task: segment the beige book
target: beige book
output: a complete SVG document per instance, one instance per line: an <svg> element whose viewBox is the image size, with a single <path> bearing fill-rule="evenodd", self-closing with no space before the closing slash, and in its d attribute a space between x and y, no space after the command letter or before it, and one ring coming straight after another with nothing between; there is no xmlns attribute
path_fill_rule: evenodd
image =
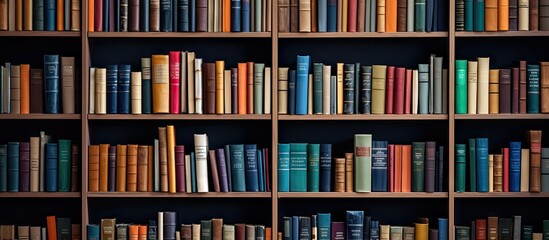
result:
<svg viewBox="0 0 549 240"><path fill-rule="evenodd" d="M518 30L521 31L528 31L529 29L529 0L518 0Z"/></svg>
<svg viewBox="0 0 549 240"><path fill-rule="evenodd" d="M385 6L386 6L385 2L387 2L384 0L377 0L377 32L385 32L385 25L386 27L385 18L386 18L385 13Z"/></svg>
<svg viewBox="0 0 549 240"><path fill-rule="evenodd" d="M207 16L207 28L208 32L213 32L214 30L214 18L215 0L207 0L208 7L207 8L208 15ZM253 9L252 7L251 9Z"/></svg>
<svg viewBox="0 0 549 240"><path fill-rule="evenodd" d="M337 114L343 114L343 112L344 100L343 102L344 97L343 92L344 94L343 74L344 70L344 63L337 63L337 71L336 75L337 79Z"/></svg>
<svg viewBox="0 0 549 240"><path fill-rule="evenodd" d="M15 31L16 29L16 1L20 1L18 0L8 0L9 18L9 26L8 30L11 31Z"/></svg>
<svg viewBox="0 0 549 240"><path fill-rule="evenodd" d="M478 79L478 62L476 61L468 61L467 85L468 93L467 97L467 101L468 107L467 105L468 114L477 114L477 99L478 89L477 85Z"/></svg>
<svg viewBox="0 0 549 240"><path fill-rule="evenodd" d="M322 100L323 98L322 104L323 114L330 114L330 110L331 100L330 96L331 92L330 84L331 80L331 66L329 65L323 65L322 76Z"/></svg>
<svg viewBox="0 0 549 240"><path fill-rule="evenodd" d="M386 77L387 69L387 65L372 65L372 80L371 103L371 114L384 114L385 112Z"/></svg>
<svg viewBox="0 0 549 240"><path fill-rule="evenodd" d="M208 166L207 162L208 148L209 148L208 143L208 136L205 134L194 134L195 158L196 178L197 192L209 192L208 177Z"/></svg>
<svg viewBox="0 0 549 240"><path fill-rule="evenodd" d="M307 99L308 110L307 112L310 116L313 112L313 91L312 87L313 81L313 76L314 75L310 74L308 76L308 101Z"/></svg>
<svg viewBox="0 0 549 240"><path fill-rule="evenodd" d="M180 112L183 113L187 113L188 111L188 98L187 96L188 92L187 88L188 80L188 75L187 71L189 70L187 60L187 53L186 51L182 51L180 55L180 86Z"/></svg>
<svg viewBox="0 0 549 240"><path fill-rule="evenodd" d="M190 193L192 188L191 171L191 164L190 155L185 155L185 176L186 190L189 194Z"/></svg>
<svg viewBox="0 0 549 240"><path fill-rule="evenodd" d="M95 97L96 93L95 89L96 85L95 83L96 77L96 68L92 67L89 71L89 89L88 94L89 98L88 107L89 107L88 112L90 114L95 114Z"/></svg>
<svg viewBox="0 0 549 240"><path fill-rule="evenodd" d="M341 16L341 32L347 32L348 28L348 9L349 3L348 5L348 0L342 0L342 4L340 5L342 9L342 14L337 16Z"/></svg>
<svg viewBox="0 0 549 240"><path fill-rule="evenodd" d="M380 225L380 240L390 240L390 225Z"/></svg>
<svg viewBox="0 0 549 240"><path fill-rule="evenodd" d="M198 115L203 113L203 90L202 73L202 60L201 58L197 58L195 59L194 68L194 92L193 96L194 96L195 111Z"/></svg>
<svg viewBox="0 0 549 240"><path fill-rule="evenodd" d="M213 32L219 32L220 30L220 24L219 26L220 18L220 5L221 1L219 0L213 0L213 19ZM212 6L212 5L208 5L211 6Z"/></svg>
<svg viewBox="0 0 549 240"><path fill-rule="evenodd" d="M532 240L542 240L543 238L543 233L533 233L532 238Z"/></svg>
<svg viewBox="0 0 549 240"><path fill-rule="evenodd" d="M40 138L38 137L30 137L30 191L33 192L38 192L39 190L39 179L40 181L39 172L40 150Z"/></svg>
<svg viewBox="0 0 549 240"><path fill-rule="evenodd" d="M529 184L530 160L529 162L530 154L530 149L526 148L522 149L521 150L521 162L520 183L520 191L523 192L529 192Z"/></svg>
<svg viewBox="0 0 549 240"><path fill-rule="evenodd" d="M180 231L176 231L175 234L175 240L181 240L181 238Z"/></svg>
<svg viewBox="0 0 549 240"><path fill-rule="evenodd" d="M96 71L95 76L96 74L95 83L95 114L106 114L106 68L97 68Z"/></svg>
<svg viewBox="0 0 549 240"><path fill-rule="evenodd" d="M152 83L152 113L169 113L169 55L152 55L151 61Z"/></svg>
<svg viewBox="0 0 549 240"><path fill-rule="evenodd" d="M271 114L271 103L272 99L271 82L272 74L271 67L265 67L264 72L265 70L264 77L264 114Z"/></svg>
<svg viewBox="0 0 549 240"><path fill-rule="evenodd" d="M494 156L493 154L489 154L488 157L488 180L489 192L494 192Z"/></svg>
<svg viewBox="0 0 549 240"><path fill-rule="evenodd" d="M302 32L311 32L311 0L299 0L299 31Z"/></svg>
<svg viewBox="0 0 549 240"><path fill-rule="evenodd" d="M202 239L200 238L201 234L201 225L199 224L192 224L192 240L198 240Z"/></svg>
<svg viewBox="0 0 549 240"><path fill-rule="evenodd" d="M18 226L18 240L29 240L30 236L30 227L28 226Z"/></svg>
<svg viewBox="0 0 549 240"><path fill-rule="evenodd" d="M74 70L75 62L75 57L61 57L61 61L62 73L61 77L62 89L62 112L66 114L75 114L75 74Z"/></svg>
<svg viewBox="0 0 549 240"><path fill-rule="evenodd" d="M224 86L224 95L223 93L224 99L224 113L226 114L230 114L232 113L231 108L231 102L232 104L231 97L231 70L224 70L224 82L223 80Z"/></svg>
<svg viewBox="0 0 549 240"><path fill-rule="evenodd" d="M15 114L20 114L20 85L21 81L20 76L20 65L11 65L10 68L10 113Z"/></svg>
<svg viewBox="0 0 549 240"><path fill-rule="evenodd" d="M489 114L489 57L478 57L478 89L477 110L478 114Z"/></svg>
<svg viewBox="0 0 549 240"><path fill-rule="evenodd" d="M195 113L195 84L194 86L195 78L194 80L195 72L194 73L195 67L194 65L195 61L195 53L193 52L188 52L186 61L187 63L187 99L188 113L191 114Z"/></svg>
<svg viewBox="0 0 549 240"><path fill-rule="evenodd" d="M489 72L489 113L491 114L495 114L499 113L499 69L490 69Z"/></svg>
<svg viewBox="0 0 549 240"><path fill-rule="evenodd" d="M287 114L288 112L288 74L289 68L287 67L280 67L278 70L278 113L281 114Z"/></svg>
<svg viewBox="0 0 549 240"><path fill-rule="evenodd" d="M164 236L164 230L163 232L164 226L164 213L162 212L158 212L157 217L158 217L157 220L158 227L157 230L157 239L159 240L163 240Z"/></svg>
<svg viewBox="0 0 549 240"><path fill-rule="evenodd" d="M31 226L30 229L30 240L41 240L41 227L37 226Z"/></svg>
<svg viewBox="0 0 549 240"><path fill-rule="evenodd" d="M142 112L142 83L141 72L131 72L131 113L134 114L141 114Z"/></svg>
<svg viewBox="0 0 549 240"><path fill-rule="evenodd" d="M413 70L412 73L412 100L411 98L412 106L412 114L416 114L418 113L418 109L419 85L419 74L418 70Z"/></svg>

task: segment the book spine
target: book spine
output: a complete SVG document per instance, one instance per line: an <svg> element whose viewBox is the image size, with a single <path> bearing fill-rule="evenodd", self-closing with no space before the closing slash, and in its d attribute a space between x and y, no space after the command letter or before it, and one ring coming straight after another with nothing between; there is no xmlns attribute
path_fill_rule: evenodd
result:
<svg viewBox="0 0 549 240"><path fill-rule="evenodd" d="M290 176L289 170L290 172L290 144L280 144L279 142L278 147L278 191L281 192L288 192L289 190Z"/></svg>
<svg viewBox="0 0 549 240"><path fill-rule="evenodd" d="M436 143L431 141L432 142L426 142L425 145L425 182L425 192L434 192L435 190L435 176L436 166L435 168Z"/></svg>
<svg viewBox="0 0 549 240"><path fill-rule="evenodd" d="M320 164L320 144L308 144L307 147L307 192L319 192Z"/></svg>
<svg viewBox="0 0 549 240"><path fill-rule="evenodd" d="M57 164L58 164L58 143L46 143L45 148L45 191L49 192L53 192L57 191L58 183L58 178L57 174L58 168ZM9 146L10 146L8 142L8 154L10 154ZM8 167L10 166L8 163ZM8 159L9 162L9 156ZM8 190L9 192L9 187Z"/></svg>
<svg viewBox="0 0 549 240"><path fill-rule="evenodd" d="M253 101L254 109L253 113L256 114L263 114L264 112L263 106L264 104L264 80L265 80L264 76L265 64L263 63L254 63L253 68L254 75L253 76L253 80L254 84L253 89Z"/></svg>
<svg viewBox="0 0 549 240"><path fill-rule="evenodd" d="M419 72L419 109L418 113L421 114L427 114L428 112L429 104L428 98L429 100L429 64L419 64L418 68Z"/></svg>
<svg viewBox="0 0 549 240"><path fill-rule="evenodd" d="M528 86L527 89L528 94L527 95L527 113L539 113L540 99L540 65L527 65Z"/></svg>
<svg viewBox="0 0 549 240"><path fill-rule="evenodd" d="M425 32L426 30L426 0L416 0L415 2L415 6L414 17L415 15L414 22L414 31L417 32Z"/></svg>
<svg viewBox="0 0 549 240"><path fill-rule="evenodd" d="M238 192L245 192L246 190L245 158L244 153L244 145L240 144L230 145L231 161L231 165L232 183L233 191Z"/></svg>
<svg viewBox="0 0 549 240"><path fill-rule="evenodd" d="M387 141L373 141L372 144L372 191L377 192L388 192L388 145Z"/></svg>
<svg viewBox="0 0 549 240"><path fill-rule="evenodd" d="M372 192L372 178L366 177L367 176L372 176L373 172L373 164L372 159L373 155L372 148L372 135L368 134L355 134L354 141L354 145L355 147L354 152L356 160L355 191L360 192Z"/></svg>
<svg viewBox="0 0 549 240"><path fill-rule="evenodd" d="M354 100L355 92L355 83L354 85L355 76L354 78L355 72L355 65L353 64L345 64L344 67L344 77L343 82L344 86L343 93L344 97L343 98L343 114L354 114L354 108L355 110L354 104L355 104Z"/></svg>
<svg viewBox="0 0 549 240"><path fill-rule="evenodd" d="M60 139L58 142L58 161L59 159L58 166L58 191L63 192L67 192L70 190L71 176L71 140L66 140Z"/></svg>
<svg viewBox="0 0 549 240"><path fill-rule="evenodd" d="M122 114L126 114L130 113L130 81L131 69L131 65L119 65L118 68L119 75L118 80L118 87L117 85L118 91L118 106L117 111Z"/></svg>
<svg viewBox="0 0 549 240"><path fill-rule="evenodd" d="M466 145L464 144L456 144L455 148L456 150L456 170L455 191L458 192L465 192L466 180L465 174L466 172Z"/></svg>
<svg viewBox="0 0 549 240"><path fill-rule="evenodd" d="M139 15L140 13L139 21L140 19L139 26L139 31L144 32L149 32L149 28L150 8L150 0L140 0L140 9L139 7L140 12Z"/></svg>
<svg viewBox="0 0 549 240"><path fill-rule="evenodd" d="M108 65L107 68L107 82L106 80L107 86L107 113L110 114L114 114L118 113L118 79L118 66L116 65Z"/></svg>
<svg viewBox="0 0 549 240"><path fill-rule="evenodd" d="M110 192L113 191L116 191L116 159L117 155L116 151L117 147L115 146L109 146L108 153L108 189L106 189Z"/></svg>
<svg viewBox="0 0 549 240"><path fill-rule="evenodd" d="M346 214L346 223L347 227L346 232L346 239L353 240L362 240L363 238L364 216L364 212L362 211L347 211Z"/></svg>
<svg viewBox="0 0 549 240"><path fill-rule="evenodd" d="M142 87L143 89L142 82L142 73L140 72L131 72L131 113L134 114L141 114L142 112Z"/></svg>
<svg viewBox="0 0 549 240"><path fill-rule="evenodd" d="M424 184L424 180L425 172L424 174L425 158L425 142L412 142L412 153L413 151L412 158L412 192L421 192L425 191Z"/></svg>
<svg viewBox="0 0 549 240"><path fill-rule="evenodd" d="M20 143L19 154L19 185L18 187L20 192L29 192L29 188L30 168L30 143L28 142L22 142Z"/></svg>
<svg viewBox="0 0 549 240"><path fill-rule="evenodd" d="M319 191L322 192L331 192L331 183L332 161L332 145L330 144L320 144L320 168Z"/></svg>
<svg viewBox="0 0 549 240"><path fill-rule="evenodd" d="M477 191L482 192L488 192L488 138L476 138L476 144L477 150L476 148L477 171Z"/></svg>
<svg viewBox="0 0 549 240"><path fill-rule="evenodd" d="M151 59L149 58L142 58L141 61L141 68L142 90L142 97L141 95L142 103L142 111L144 114L148 114L152 112L152 93L151 70Z"/></svg>
<svg viewBox="0 0 549 240"><path fill-rule="evenodd" d="M169 105L171 114L180 114L180 95L181 93L180 88L181 80L180 76L181 76L180 70L181 58L181 51L170 51L169 56L169 75L170 87L169 99L170 97Z"/></svg>
<svg viewBox="0 0 549 240"><path fill-rule="evenodd" d="M241 30L241 10L242 12L241 5L241 0L231 0L231 32L240 32Z"/></svg>
<svg viewBox="0 0 549 240"><path fill-rule="evenodd" d="M307 144L300 144L296 143L294 144L290 144L290 187L289 191L294 192L307 192Z"/></svg>
<svg viewBox="0 0 549 240"><path fill-rule="evenodd" d="M360 113L367 114L371 113L371 108L372 76L372 67L370 66L362 66L361 77L362 75L361 81L360 94L361 92L360 110L359 108Z"/></svg>
<svg viewBox="0 0 549 240"><path fill-rule="evenodd" d="M172 24L173 24L173 20L172 11L173 11L172 6L172 1L178 1L176 0L160 0L160 31L163 32L169 32L173 31Z"/></svg>
<svg viewBox="0 0 549 240"><path fill-rule="evenodd" d="M222 148L216 150L216 156L218 167L218 173L219 175L221 192L229 192L229 178L227 168L227 163L225 155L225 150Z"/></svg>
<svg viewBox="0 0 549 240"><path fill-rule="evenodd" d="M44 82L45 98L44 107L45 113L61 113L59 109L59 56L57 55L44 55Z"/></svg>
<svg viewBox="0 0 549 240"><path fill-rule="evenodd" d="M257 146L258 145L252 144L244 144L245 158L245 175L246 179L245 181L246 187L246 191L251 192L255 192L259 191L258 172Z"/></svg>
<svg viewBox="0 0 549 240"><path fill-rule="evenodd" d="M295 114L307 114L307 105L308 107L307 99L308 93L307 95L308 89L308 77L310 60L310 56L297 56L296 87L295 86L296 95L295 93L296 98L295 103L296 105L295 110ZM291 74L290 76L290 97L291 95ZM291 99L290 102L291 104ZM290 113L291 115L291 110Z"/></svg>
<svg viewBox="0 0 549 240"><path fill-rule="evenodd" d="M393 114L394 102L393 103L395 92L395 67L393 66L389 66L387 67L386 84L385 107L385 114Z"/></svg>
<svg viewBox="0 0 549 240"><path fill-rule="evenodd" d="M251 5L250 0L241 0L241 5L242 3L241 9L242 13L241 22L241 32L250 32L251 30Z"/></svg>

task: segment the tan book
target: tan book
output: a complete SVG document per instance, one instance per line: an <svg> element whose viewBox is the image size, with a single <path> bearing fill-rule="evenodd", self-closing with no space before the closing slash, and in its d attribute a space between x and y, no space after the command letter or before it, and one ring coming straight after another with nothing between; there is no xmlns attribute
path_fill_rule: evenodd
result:
<svg viewBox="0 0 549 240"><path fill-rule="evenodd" d="M386 21L385 10L385 0L377 0L377 32L385 32Z"/></svg>
<svg viewBox="0 0 549 240"><path fill-rule="evenodd" d="M271 32L272 22L272 0L266 0L266 4L264 4L264 6L266 5L266 26L265 31L270 32Z"/></svg>
<svg viewBox="0 0 549 240"><path fill-rule="evenodd" d="M22 23L24 32L25 31L32 31L33 29L33 0L23 0L23 23Z"/></svg>
<svg viewBox="0 0 549 240"><path fill-rule="evenodd" d="M342 0L342 4L341 6L342 10L342 14L337 17L341 16L342 20L341 21L341 32L347 32L348 28L348 9L349 3L348 5L348 0Z"/></svg>
<svg viewBox="0 0 549 240"><path fill-rule="evenodd" d="M529 174L530 166L529 168L530 160L529 158L530 154L530 149L526 148L522 148L524 149L521 149L521 164L520 181L521 179L520 190L522 192L529 192Z"/></svg>
<svg viewBox="0 0 549 240"><path fill-rule="evenodd" d="M223 240L223 219L219 218L213 218L211 221L211 240Z"/></svg>
<svg viewBox="0 0 549 240"><path fill-rule="evenodd" d="M101 240L115 240L116 235L115 228L116 222L116 218L112 218L114 219L101 219Z"/></svg>
<svg viewBox="0 0 549 240"><path fill-rule="evenodd" d="M30 229L30 240L41 240L41 227L37 226L31 226Z"/></svg>
<svg viewBox="0 0 549 240"><path fill-rule="evenodd" d="M208 5L207 10L207 28L208 32L214 32L214 16L215 0L206 0ZM251 17L250 25L254 22L253 19L255 18ZM254 8L252 6L250 9L250 12L252 12ZM253 29L253 27L250 28Z"/></svg>
<svg viewBox="0 0 549 240"><path fill-rule="evenodd" d="M167 131L166 127L160 127L158 128L159 132L159 151L160 179L160 191L163 192L167 192L169 191L168 184L168 157L167 136Z"/></svg>
<svg viewBox="0 0 549 240"><path fill-rule="evenodd" d="M387 65L373 65L372 70L372 83L371 114L385 114L385 103L386 81Z"/></svg>
<svg viewBox="0 0 549 240"><path fill-rule="evenodd" d="M147 180L147 187L148 191L153 191L154 187L154 176L155 178L154 172L155 168L154 170L154 146L148 146L148 165L147 169L148 173ZM189 166L191 165L187 165L185 166Z"/></svg>
<svg viewBox="0 0 549 240"><path fill-rule="evenodd" d="M129 192L136 192L137 190L137 173L138 145L134 144L128 144L127 151L127 183L126 190Z"/></svg>
<svg viewBox="0 0 549 240"><path fill-rule="evenodd" d="M281 67L279 68L278 69L278 113L281 114L287 114L288 112L288 76L289 68L287 67Z"/></svg>
<svg viewBox="0 0 549 240"><path fill-rule="evenodd" d="M138 160L137 173L137 191L141 192L145 192L148 191L148 185L147 187L148 181L148 146L144 145L139 145L138 148L138 155L137 162Z"/></svg>
<svg viewBox="0 0 549 240"><path fill-rule="evenodd" d="M11 65L10 68L10 113L15 114L20 114L20 86L21 82L20 73L20 65Z"/></svg>
<svg viewBox="0 0 549 240"><path fill-rule="evenodd" d="M272 74L271 71L271 67L265 67L264 72L264 114L271 114L271 100L272 96L271 85L271 78Z"/></svg>
<svg viewBox="0 0 549 240"><path fill-rule="evenodd" d="M230 114L232 113L231 106L231 70L224 70L224 81L223 79L224 85L224 113L226 114Z"/></svg>
<svg viewBox="0 0 549 240"><path fill-rule="evenodd" d="M467 105L468 114L477 114L477 110L478 80L478 62L476 61L468 61L467 74L467 91L468 89L467 101L468 107Z"/></svg>
<svg viewBox="0 0 549 240"><path fill-rule="evenodd" d="M187 75L187 97L188 113L190 114L195 113L195 88L194 81L195 83L194 74L195 65L194 67L195 53L193 52L188 52L187 55L187 70L188 68Z"/></svg>
<svg viewBox="0 0 549 240"><path fill-rule="evenodd" d="M542 240L543 238L543 233L533 233L532 238L532 240Z"/></svg>
<svg viewBox="0 0 549 240"><path fill-rule="evenodd" d="M8 31L15 31L16 29L16 0L8 0L8 8L9 14L8 12L9 20L8 22L9 26Z"/></svg>
<svg viewBox="0 0 549 240"><path fill-rule="evenodd" d="M71 20L70 18L71 26L71 31L80 31L80 16L81 16L80 12L81 12L80 8L80 4L81 4L80 0L71 0Z"/></svg>
<svg viewBox="0 0 549 240"><path fill-rule="evenodd" d="M201 232L201 225L199 224L192 224L192 240L200 240Z"/></svg>
<svg viewBox="0 0 549 240"><path fill-rule="evenodd" d="M73 57L61 57L62 77L61 75L62 91L62 109L64 114L74 114L75 112L75 72L74 74L75 58Z"/></svg>
<svg viewBox="0 0 549 240"><path fill-rule="evenodd" d="M496 192L503 192L503 158L502 154L494 154L493 157L493 191Z"/></svg>
<svg viewBox="0 0 549 240"><path fill-rule="evenodd" d="M489 104L489 57L478 57L478 91L477 110L478 114L488 114Z"/></svg>
<svg viewBox="0 0 549 240"><path fill-rule="evenodd" d="M337 70L336 74L337 80L337 114L343 114L344 97L343 92L344 94L343 74L344 70L344 63L337 63Z"/></svg>
<svg viewBox="0 0 549 240"><path fill-rule="evenodd" d="M88 97L89 95L88 104L88 113L91 114L95 114L95 99L96 93L95 89L96 85L95 81L96 79L96 68L92 67L89 70L89 86Z"/></svg>
<svg viewBox="0 0 549 240"><path fill-rule="evenodd" d="M203 76L202 65L203 59L199 58L195 58L194 68L195 66L194 75L194 95L195 112L198 114L203 114L204 110L203 105Z"/></svg>
<svg viewBox="0 0 549 240"><path fill-rule="evenodd" d="M216 61L215 64L215 110L216 114L224 114L224 82L225 61Z"/></svg>
<svg viewBox="0 0 549 240"><path fill-rule="evenodd" d="M337 192L345 192L345 180L346 176L345 171L345 158L334 158L335 162L335 173L334 180L335 178L334 185L334 191Z"/></svg>
<svg viewBox="0 0 549 240"><path fill-rule="evenodd" d="M549 113L549 62L542 62L540 63L541 67L541 72L540 83L541 89L540 104L540 109L541 113Z"/></svg>
<svg viewBox="0 0 549 240"><path fill-rule="evenodd" d="M116 159L116 184L115 184L117 193L118 192L126 192L126 187L127 185L126 181L127 177L127 145L123 145L119 144L117 145L116 154L117 154Z"/></svg>
<svg viewBox="0 0 549 240"><path fill-rule="evenodd" d="M18 232L18 240L29 240L30 238L30 227L28 226L17 226Z"/></svg>
<svg viewBox="0 0 549 240"><path fill-rule="evenodd" d="M518 30L521 31L528 31L529 29L529 0L518 0Z"/></svg>
<svg viewBox="0 0 549 240"><path fill-rule="evenodd" d="M308 108L307 108L308 110L307 112L310 116L313 112L313 91L312 87L313 81L313 76L314 75L310 74L308 76L308 92L307 90L308 96L307 104Z"/></svg>
<svg viewBox="0 0 549 240"><path fill-rule="evenodd" d="M529 130L528 134L530 146L530 178L529 187L530 192L536 192L536 193L541 191L541 150L542 130Z"/></svg>
<svg viewBox="0 0 549 240"><path fill-rule="evenodd" d="M99 147L99 191L102 192L107 192L108 190L108 154L109 144L100 144Z"/></svg>
<svg viewBox="0 0 549 240"><path fill-rule="evenodd" d="M88 150L88 191L91 192L98 192L99 190L99 145L89 145Z"/></svg>
<svg viewBox="0 0 549 240"><path fill-rule="evenodd" d="M96 68L95 77L95 114L106 114L106 68Z"/></svg>
<svg viewBox="0 0 549 240"><path fill-rule="evenodd" d="M485 0L485 31L498 31L498 0Z"/></svg>
<svg viewBox="0 0 549 240"><path fill-rule="evenodd" d="M418 106L419 96L419 73L417 69L412 71L412 102L411 100L412 106L412 114L417 114L419 105Z"/></svg>
<svg viewBox="0 0 549 240"><path fill-rule="evenodd" d="M380 240L390 240L390 225L380 225Z"/></svg>
<svg viewBox="0 0 549 240"><path fill-rule="evenodd" d="M322 74L322 104L323 114L330 114L331 100L330 96L331 94L331 89L330 85L331 79L331 66L329 65L323 65Z"/></svg>
<svg viewBox="0 0 549 240"><path fill-rule="evenodd" d="M185 155L185 177L186 189L188 193L190 193L192 188L191 171L191 163L190 155Z"/></svg>
<svg viewBox="0 0 549 240"><path fill-rule="evenodd" d="M489 154L488 157L488 184L489 188L488 192L494 192L494 156L493 154Z"/></svg>
<svg viewBox="0 0 549 240"><path fill-rule="evenodd" d="M497 1L498 7L497 6L498 11L498 15L497 13L498 19L497 21L498 25L498 30L501 31L508 31L509 29L509 0L499 0ZM515 6L515 10L516 8L516 4Z"/></svg>
<svg viewBox="0 0 549 240"><path fill-rule="evenodd" d="M249 113L250 114L254 112L254 104L253 106L254 100L254 89L253 91L254 85L254 63L252 62L247 62L246 64L247 66L246 68L247 70L247 113Z"/></svg>
<svg viewBox="0 0 549 240"><path fill-rule="evenodd" d="M152 101L153 113L169 113L169 55L152 55Z"/></svg>
<svg viewBox="0 0 549 240"><path fill-rule="evenodd" d="M23 23L23 1L21 0L16 0L15 3L15 31L22 31Z"/></svg>
<svg viewBox="0 0 549 240"><path fill-rule="evenodd" d="M345 153L345 192L353 192L354 190L354 170L353 172L354 166L353 153Z"/></svg>
<svg viewBox="0 0 549 240"><path fill-rule="evenodd" d="M8 11L9 13L8 6L8 0L0 0L0 30L3 31L7 31L8 29L9 19L8 15L9 17Z"/></svg>
<svg viewBox="0 0 549 240"><path fill-rule="evenodd" d="M346 29L344 30L342 26L342 22L344 17L337 17L336 24L336 32L339 32L346 31ZM337 16L343 16L343 0L337 0Z"/></svg>
<svg viewBox="0 0 549 240"><path fill-rule="evenodd" d="M498 114L499 112L499 69L490 69L489 72L489 113L492 114Z"/></svg>
<svg viewBox="0 0 549 240"><path fill-rule="evenodd" d="M142 73L140 72L131 72L131 113L134 114L141 114L142 112Z"/></svg>
<svg viewBox="0 0 549 240"><path fill-rule="evenodd" d="M33 192L38 192L39 190L40 174L39 175L40 157L40 138L38 137L30 137L30 191Z"/></svg>
<svg viewBox="0 0 549 240"><path fill-rule="evenodd" d="M175 193L176 191L176 172L175 167L176 169L175 160L175 147L176 143L175 130L173 125L169 125L166 128L167 132L166 139L167 137L167 142L168 164L168 170L169 192L171 193Z"/></svg>

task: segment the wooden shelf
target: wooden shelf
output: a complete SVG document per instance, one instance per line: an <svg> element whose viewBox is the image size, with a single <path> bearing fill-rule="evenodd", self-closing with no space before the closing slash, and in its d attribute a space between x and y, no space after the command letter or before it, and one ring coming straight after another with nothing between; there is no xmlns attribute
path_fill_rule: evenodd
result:
<svg viewBox="0 0 549 240"><path fill-rule="evenodd" d="M78 31L0 31L0 37L80 37L80 32Z"/></svg>
<svg viewBox="0 0 549 240"><path fill-rule="evenodd" d="M455 114L455 119L458 120L523 120L530 119L528 120L537 119L549 119L549 114Z"/></svg>
<svg viewBox="0 0 549 240"><path fill-rule="evenodd" d="M238 32L233 33L221 32L88 32L88 37L93 38L271 38L271 32Z"/></svg>
<svg viewBox="0 0 549 240"><path fill-rule="evenodd" d="M345 192L279 192L278 195L279 198L448 198L448 193L446 192L424 193L426 192L375 192L367 193Z"/></svg>
<svg viewBox="0 0 549 240"><path fill-rule="evenodd" d="M81 114L0 114L0 120L3 119L28 120L76 120L81 118Z"/></svg>
<svg viewBox="0 0 549 240"><path fill-rule="evenodd" d="M89 120L270 120L272 115L268 114L257 115L249 114L243 115L235 114L218 114L220 115L212 114L142 114L138 115L128 114L107 114L103 115L95 114L91 114L87 116Z"/></svg>
<svg viewBox="0 0 549 240"><path fill-rule="evenodd" d="M224 192L222 193L218 192L198 193L179 193L171 194L173 193L155 192L89 192L87 197L94 198L271 198L271 192Z"/></svg>
<svg viewBox="0 0 549 240"><path fill-rule="evenodd" d="M0 193L0 198L80 198L81 193L79 192L4 192Z"/></svg>
<svg viewBox="0 0 549 240"><path fill-rule="evenodd" d="M456 32L455 35L457 38L462 37L545 37L549 36L549 31L510 31L506 32Z"/></svg>
<svg viewBox="0 0 549 240"><path fill-rule="evenodd" d="M330 32L320 33L316 32L314 33L279 33L279 38L443 38L448 37L448 32L399 32L389 33L367 32Z"/></svg>
<svg viewBox="0 0 549 240"><path fill-rule="evenodd" d="M364 114L342 115L324 115L318 114L320 115L278 115L279 120L333 120L331 121L338 120L447 120L449 115L443 114L421 114L423 115L413 114L400 115L392 114Z"/></svg>
<svg viewBox="0 0 549 240"><path fill-rule="evenodd" d="M464 192L460 193L455 193L454 197L457 198L549 198L549 192L538 193L522 192Z"/></svg>

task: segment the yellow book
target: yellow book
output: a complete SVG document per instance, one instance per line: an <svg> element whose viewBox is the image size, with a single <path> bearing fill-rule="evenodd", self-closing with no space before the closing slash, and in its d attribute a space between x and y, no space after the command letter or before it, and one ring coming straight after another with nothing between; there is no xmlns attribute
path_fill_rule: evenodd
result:
<svg viewBox="0 0 549 240"><path fill-rule="evenodd" d="M342 24L341 28L342 32L347 32L348 24L348 0L343 0L342 3L342 17L341 15L342 20Z"/></svg>
<svg viewBox="0 0 549 240"><path fill-rule="evenodd" d="M418 240L428 240L429 230L429 228L428 219L424 218L420 218L418 222L415 222L415 239Z"/></svg>
<svg viewBox="0 0 549 240"><path fill-rule="evenodd" d="M377 32L385 32L386 23L385 14L385 9L386 11L385 4L385 0L377 0Z"/></svg>
<svg viewBox="0 0 549 240"><path fill-rule="evenodd" d="M499 113L499 69L490 69L489 72L489 113L491 114L495 114Z"/></svg>
<svg viewBox="0 0 549 240"><path fill-rule="evenodd" d="M337 88L337 114L343 114L343 91L344 86L343 81L343 71L344 63L337 63Z"/></svg>
<svg viewBox="0 0 549 240"><path fill-rule="evenodd" d="M152 55L152 93L153 113L169 113L169 55Z"/></svg>
<svg viewBox="0 0 549 240"><path fill-rule="evenodd" d="M223 114L225 113L224 108L224 70L225 66L224 61L216 61L215 64L215 80L216 88L215 97L216 103L215 107L217 115L218 114Z"/></svg>
<svg viewBox="0 0 549 240"><path fill-rule="evenodd" d="M385 105L386 79L387 65L373 65L372 70L372 83L371 114L385 114Z"/></svg>
<svg viewBox="0 0 549 240"><path fill-rule="evenodd" d="M176 181L175 160L175 130L173 125L168 125L167 128L167 141L168 163L168 177L169 185L168 183L170 193L175 193L176 191Z"/></svg>

